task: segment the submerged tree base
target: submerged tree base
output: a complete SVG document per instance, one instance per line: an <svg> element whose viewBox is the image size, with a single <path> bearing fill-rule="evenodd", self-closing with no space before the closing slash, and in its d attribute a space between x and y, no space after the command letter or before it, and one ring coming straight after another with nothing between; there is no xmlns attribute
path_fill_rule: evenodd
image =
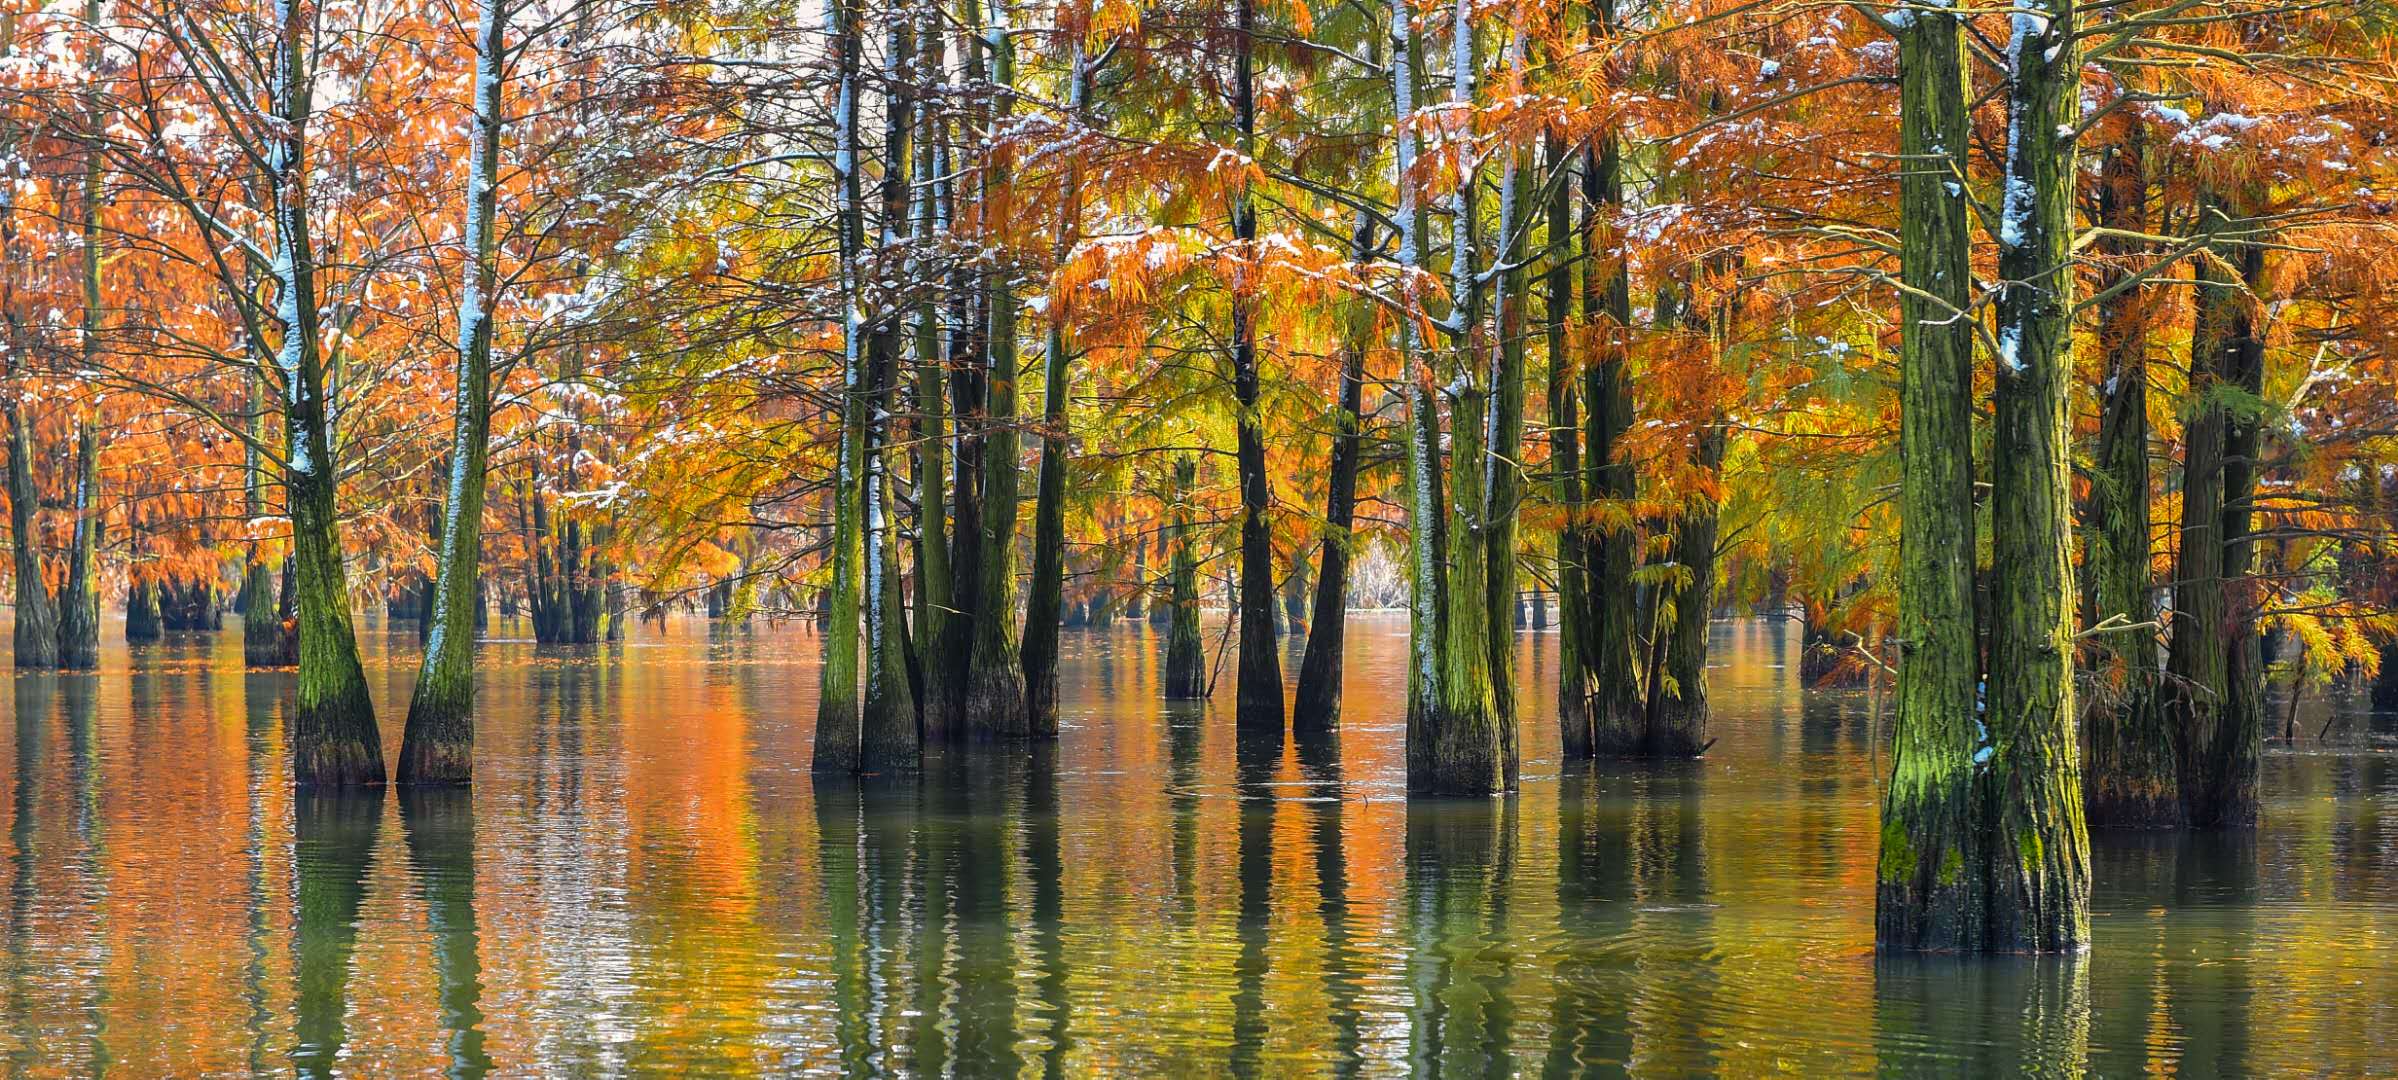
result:
<svg viewBox="0 0 2398 1080"><path fill-rule="evenodd" d="M1437 703L1419 701L1411 704L1407 753L1408 790L1411 795L1492 795L1514 790L1517 780L1504 738L1503 719L1490 710L1453 710Z"/></svg>
<svg viewBox="0 0 2398 1080"><path fill-rule="evenodd" d="M414 786L466 786L472 783L474 738L474 711L470 686L466 694L419 689L410 706L395 778L399 784Z"/></svg>
<svg viewBox="0 0 2398 1080"><path fill-rule="evenodd" d="M2085 813L2089 827L2134 830L2172 830L2185 825L2184 811L2176 786L2169 780L2143 782L2129 775L2094 775L2086 776L2084 787Z"/></svg>
<svg viewBox="0 0 2398 1080"><path fill-rule="evenodd" d="M1022 739L1031 735L1025 684L1018 666L1010 664L980 665L971 673L962 700L962 708L967 730L973 738L991 740Z"/></svg>
<svg viewBox="0 0 2398 1080"><path fill-rule="evenodd" d="M310 703L305 692L287 729L295 782L302 787L332 788L381 786L388 780L372 707L361 680L349 691L324 702Z"/></svg>

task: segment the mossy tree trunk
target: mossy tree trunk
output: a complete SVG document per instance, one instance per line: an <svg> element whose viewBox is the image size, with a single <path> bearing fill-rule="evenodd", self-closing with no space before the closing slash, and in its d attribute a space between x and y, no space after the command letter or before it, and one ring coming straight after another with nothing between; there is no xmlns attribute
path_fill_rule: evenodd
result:
<svg viewBox="0 0 2398 1080"><path fill-rule="evenodd" d="M287 4L277 27L272 96L278 122L268 153L274 166L268 178L273 204L281 343L275 353L283 388L286 429L285 487L293 537L299 644L297 702L286 735L296 779L303 786L380 785L386 776L373 708L355 640L339 533L337 505L340 468L333 428L335 415L319 343L318 300L304 179L313 76L306 63L312 8Z"/></svg>
<svg viewBox="0 0 2398 1080"><path fill-rule="evenodd" d="M1372 312L1360 304L1347 315L1333 444L1327 488L1325 536L1316 578L1313 609L1293 705L1293 728L1308 734L1335 731L1340 723L1349 561L1353 544L1356 484L1363 447L1362 406L1365 355L1373 325ZM1374 232L1372 218L1360 212L1352 229L1351 256L1361 266L1372 256Z"/></svg>
<svg viewBox="0 0 2398 1080"><path fill-rule="evenodd" d="M2149 319L2155 293L2145 286L2125 286L2144 245L2113 237L2099 242L2108 259L2099 288L2123 290L2101 303L2097 339L2104 358L2100 426L2084 519L2086 534L2084 624L2094 627L2110 618L2132 628L2152 621L2150 428L2147 410ZM2083 705L2083 770L2085 813L2093 827L2170 828L2181 825L2177 740L2163 704L2158 635L2153 629L2127 629L2097 636L2091 647L2095 691ZM2147 232L2147 172L2141 128L2134 124L2124 141L2105 149L2098 195L2098 225L2133 235Z"/></svg>
<svg viewBox="0 0 2398 1080"><path fill-rule="evenodd" d="M1998 350L1992 497L1993 566L1988 651L1986 731L1978 780L1984 805L1985 949L2000 952L2062 952L2087 944L2091 876L2074 708L2073 666L2075 586L2071 555L2071 470L2075 198L2079 171L2072 133L2077 120L2080 53L2074 44L2074 0L2028 0L2015 17L2009 47L2009 137L1999 231Z"/></svg>
<svg viewBox="0 0 2398 1080"><path fill-rule="evenodd" d="M1066 355L1068 336L1061 313L1052 313L1046 343L1042 450L1037 481L1033 557L1021 651L1026 685L1029 724L1038 734L1056 733L1060 628L1064 618L1064 509L1067 463L1067 405L1070 368Z"/></svg>
<svg viewBox="0 0 2398 1080"><path fill-rule="evenodd" d="M970 665L963 697L963 721L969 734L982 739L1016 739L1030 734L1016 623L1015 551L1021 475L1020 438L1016 428L1020 366L1018 343L1019 306L1013 268L1002 266L986 273L987 319L984 392L987 413L981 452L980 533L975 560L977 582L972 613ZM1014 106L1015 53L1005 4L991 3L982 48L988 57L995 94L993 124L1005 126ZM1007 151L1001 148L987 164L984 174L989 190L1003 189L1014 171Z"/></svg>
<svg viewBox="0 0 2398 1080"><path fill-rule="evenodd" d="M465 241L469 257L462 285L451 448L444 517L439 520L438 562L423 623L427 627L425 650L406 720L396 778L403 784L465 784L471 782L475 727L474 653L483 513L486 493L492 401L493 306L497 283L495 221L502 113L503 51L507 0L482 0L478 25Z"/></svg>
<svg viewBox="0 0 2398 1080"><path fill-rule="evenodd" d="M2258 283L2263 270L2262 248L2244 242L2200 260L2191 359L2192 414L2184 429L2183 499L2169 656L2172 720L2182 740L2178 777L2186 822L2201 829L2253 826L2263 730L2262 665L2249 537L2262 372L2262 346L2244 290ZM2216 193L2202 194L2203 228L2219 232L2233 225L2237 208Z"/></svg>
<svg viewBox="0 0 2398 1080"><path fill-rule="evenodd" d="M835 104L834 194L843 353L842 386L837 415L839 437L831 496L834 508L828 619L825 623L812 768L818 774L850 774L862 768L858 656L860 635L864 443L867 429L869 364L860 261L864 256L859 94L863 17L858 0L836 0L827 7L827 29L838 73Z"/></svg>
<svg viewBox="0 0 2398 1080"><path fill-rule="evenodd" d="M872 773L912 771L920 764L921 740L916 697L907 667L898 524L893 495L893 465L899 451L895 448L893 408L897 394L898 353L895 322L878 335L867 445L865 505L865 581L866 687L860 722L860 769Z"/></svg>
<svg viewBox="0 0 2398 1080"><path fill-rule="evenodd" d="M1637 493L1634 468L1621 444L1635 418L1626 356L1632 317L1628 259L1615 223L1625 206L1621 135L1608 131L1585 153L1583 176L1584 311L1595 337L1595 351L1584 370L1585 442L1581 456L1587 498L1595 505L1586 513L1582 550L1587 563L1581 640L1590 681L1587 710L1591 729L1590 753L1600 756L1638 755L1645 741L1645 720L1636 661L1639 597L1633 582L1637 540L1629 508ZM1599 0L1592 7L1593 37L1612 36L1618 28L1614 2Z"/></svg>
<svg viewBox="0 0 2398 1080"><path fill-rule="evenodd" d="M896 424L904 312L895 308L879 312L869 337L863 489L865 692L860 719L860 769L868 773L909 772L919 767L921 749L916 699L907 659L898 512L892 495L899 450ZM885 25L884 172L879 184L880 219L885 246L907 241L909 233L909 147L914 105L905 89L914 65L914 38L904 20L892 20Z"/></svg>
<svg viewBox="0 0 2398 1080"><path fill-rule="evenodd" d="M1506 159L1500 180L1498 218L1505 243L1493 255L1502 265L1494 298L1497 340L1487 349L1486 377L1490 390L1484 429L1480 508L1474 513L1482 531L1485 562L1483 632L1504 776L1512 778L1519 772L1520 756L1514 678L1518 599L1518 510L1525 492L1521 466L1526 389L1526 332L1529 324L1530 266L1528 237L1533 221L1534 202L1525 196L1534 162L1528 150L1519 150ZM1520 28L1512 33L1507 61L1515 76L1522 79L1530 61L1525 33Z"/></svg>
<svg viewBox="0 0 2398 1080"><path fill-rule="evenodd" d="M1422 340L1416 296L1406 293L1400 316L1407 397L1411 589L1411 656L1406 742L1410 794L1492 794L1513 788L1512 737L1491 685L1490 619L1484 455L1489 447L1484 426L1494 389L1477 363L1482 346L1480 285L1476 267L1472 169L1455 196L1451 249L1450 364L1458 378L1444 381L1436 373L1435 350ZM1415 137L1403 130L1394 167L1400 193L1401 264L1411 271L1422 271L1426 217L1414 190ZM1395 110L1403 123L1416 112L1421 53L1408 4L1394 2L1391 27ZM1450 102L1471 102L1474 74L1471 4L1455 4ZM1441 400L1448 404L1447 448L1444 454Z"/></svg>
<svg viewBox="0 0 2398 1080"><path fill-rule="evenodd" d="M1895 30L1900 49L1901 349L1901 456L1897 708L1888 778L1884 784L1877 874L1876 941L1885 950L1969 951L1979 947L1983 932L1973 800L1974 753L1981 740L1976 694L1980 674L1974 611L1975 516L1972 495L1973 372L1971 307L1970 219L1964 175L1969 132L1963 29L1957 17L1931 10L1912 10L1910 20Z"/></svg>
<svg viewBox="0 0 2398 1080"><path fill-rule="evenodd" d="M253 540L245 549L243 594L249 598L242 613L245 667L253 669L291 666L297 663L296 623L287 621L282 600L289 594L283 583L288 579L288 558L278 565L268 564L265 545ZM251 414L245 459L243 504L246 515L253 520L266 513L265 491L271 480L262 447L267 446L269 409L263 380L254 372L250 380ZM164 584L161 588L162 611L171 600Z"/></svg>
<svg viewBox="0 0 2398 1080"><path fill-rule="evenodd" d="M915 405L914 456L916 509L913 632L920 735L926 741L939 737L934 726L943 716L936 703L945 695L940 680L950 667L939 653L946 644L953 571L950 558L947 482L948 457L947 384L943 369L941 312L936 297L928 289L915 314L912 355ZM913 174L917 179L915 235L927 241L947 233L943 194L948 188L939 101L929 94L919 103L913 142ZM946 36L940 7L926 4L917 25L918 71L945 70Z"/></svg>

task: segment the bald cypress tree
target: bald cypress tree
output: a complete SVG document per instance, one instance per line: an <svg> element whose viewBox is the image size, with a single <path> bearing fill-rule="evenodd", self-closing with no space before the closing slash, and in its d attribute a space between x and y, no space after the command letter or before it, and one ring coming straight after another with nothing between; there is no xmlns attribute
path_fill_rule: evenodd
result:
<svg viewBox="0 0 2398 1080"><path fill-rule="evenodd" d="M1877 883L1876 943L1884 949L1958 951L1977 949L1982 934L1972 783L1974 755L1980 736L1973 580L1975 541L1971 452L1973 372L1972 325L1963 315L1972 298L1970 220L1963 182L1969 132L1963 29L1959 18L1941 11L1911 9L1911 18L1893 29L1900 49L1901 387L1897 714L1882 806Z"/></svg>

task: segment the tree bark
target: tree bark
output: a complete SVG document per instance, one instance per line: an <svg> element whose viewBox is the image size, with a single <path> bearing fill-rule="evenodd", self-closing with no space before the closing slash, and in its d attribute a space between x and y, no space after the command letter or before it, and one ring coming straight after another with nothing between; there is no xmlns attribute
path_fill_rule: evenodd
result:
<svg viewBox="0 0 2398 1080"><path fill-rule="evenodd" d="M97 583L98 534L102 525L98 499L97 434L92 417L79 415L76 425L75 467L67 574L59 594L57 666L67 670L95 670L99 663L99 599ZM102 301L100 208L102 171L99 147L95 145L85 148L80 202L81 278L80 354L83 370L95 370L99 367ZM95 88L87 104L87 126L96 133L105 123ZM98 27L102 9L97 0L85 0L84 15L87 25Z"/></svg>
<svg viewBox="0 0 2398 1080"><path fill-rule="evenodd" d="M906 660L898 522L893 493L897 454L895 439L903 312L894 307L877 312L868 341L868 383L865 403L863 516L866 691L860 721L860 769L870 773L914 771L920 763L921 747L915 695ZM884 248L909 239L909 145L914 104L904 88L913 77L913 39L904 20L895 19L886 24L884 170L878 194Z"/></svg>
<svg viewBox="0 0 2398 1080"><path fill-rule="evenodd" d="M102 524L97 499L97 435L90 420L77 421L74 500L67 575L60 590L58 608L59 636L57 666L63 670L94 671L99 665L99 599L97 585L98 535Z"/></svg>
<svg viewBox="0 0 2398 1080"><path fill-rule="evenodd" d="M355 640L338 526L337 493L340 469L319 335L315 266L305 202L306 134L311 108L312 73L306 68L311 8L291 3L280 9L273 74L277 123L269 141L282 343L276 352L284 392L287 447L285 484L293 537L299 644L298 700L288 729L289 753L299 785L337 787L382 784L386 775L373 708Z"/></svg>
<svg viewBox="0 0 2398 1080"><path fill-rule="evenodd" d="M2169 654L2174 722L2183 741L2178 775L2186 822L2199 829L2254 826L2263 729L2262 658L2256 619L2256 583L2250 579L2250 525L2263 349L2243 290L2259 283L2263 269L2262 248L2244 242L2224 253L2199 262L2190 385L2197 405L2184 430L2183 504ZM2238 209L2217 194L2202 194L2205 228L2219 230L2233 219Z"/></svg>
<svg viewBox="0 0 2398 1080"><path fill-rule="evenodd" d="M1475 166L1468 157L1452 204L1450 362L1457 376L1439 391L1432 349L1421 341L1416 298L1407 293L1402 304L1403 353L1408 363L1411 546L1414 571L1410 690L1406 746L1409 791L1421 795L1489 795L1514 788L1512 736L1494 691L1490 663L1489 551L1484 456L1490 449L1485 425L1494 388L1477 364L1483 343L1474 231ZM1401 262L1413 278L1422 271L1424 215L1413 189L1414 135L1402 128L1394 178L1400 190ZM1408 4L1393 0L1394 110L1404 126L1416 112L1414 85L1421 62ZM1460 108L1473 100L1472 5L1461 0L1453 8L1450 105ZM1446 398L1450 417L1445 455L1438 398ZM1444 485L1444 456L1457 464Z"/></svg>
<svg viewBox="0 0 2398 1080"><path fill-rule="evenodd" d="M1373 325L1372 312L1361 304L1351 312L1345 330L1334 439L1327 489L1326 528L1317 576L1312 616L1293 704L1293 727L1304 734L1336 731L1340 724L1348 575L1353 536L1356 482L1362 450L1362 401L1365 355ZM1373 219L1359 212L1352 230L1351 256L1361 266L1372 256Z"/></svg>
<svg viewBox="0 0 2398 1080"><path fill-rule="evenodd" d="M1638 484L1632 465L1619 445L1635 420L1625 356L1632 319L1628 255L1613 223L1625 206L1621 136L1611 130L1586 151L1583 176L1585 281L1584 308L1595 335L1595 351L1584 371L1583 396L1588 427L1582 459L1588 498L1596 504L1582 546L1588 561L1582 643L1587 653L1582 665L1590 674L1591 753L1601 756L1638 755L1645 741L1645 719L1636 665L1638 592L1633 583L1637 538L1630 515ZM1601 0L1593 6L1593 37L1612 36L1618 29L1614 3Z"/></svg>
<svg viewBox="0 0 2398 1080"><path fill-rule="evenodd" d="M1205 655L1199 626L1197 562L1191 530L1190 502L1196 481L1196 460L1187 454L1176 457L1174 465L1174 484L1164 538L1170 553L1168 597L1160 607L1170 613L1162 692L1167 700L1192 700L1206 697Z"/></svg>
<svg viewBox="0 0 2398 1080"><path fill-rule="evenodd" d="M1502 264L1495 301L1497 340L1490 349L1487 367L1490 395L1484 435L1482 504L1476 515L1484 532L1484 636L1504 776L1513 777L1520 771L1520 754L1514 679L1518 597L1518 513L1523 494L1522 449L1526 388L1526 338L1530 282L1527 235L1533 220L1533 201L1523 197L1524 176L1533 168L1529 151L1517 150L1501 169L1498 219L1504 232L1495 257ZM1527 36L1520 26L1511 35L1507 60L1517 79L1524 79L1529 62Z"/></svg>
<svg viewBox="0 0 2398 1080"><path fill-rule="evenodd" d="M1258 262L1256 210L1245 180L1235 184L1230 216L1240 275L1231 285L1232 371L1236 405L1236 458L1242 510L1238 588L1239 651L1236 681L1236 725L1246 729L1281 728L1286 720L1276 627L1270 495L1260 412L1261 378L1256 340L1254 282L1246 279ZM1254 2L1235 0L1234 110L1239 150L1245 159L1255 160L1256 113L1254 94Z"/></svg>
<svg viewBox="0 0 2398 1080"><path fill-rule="evenodd" d="M2087 533L2085 626L2094 627L2111 617L2130 627L2151 621L2154 611L2151 575L2149 427L2147 408L2147 358L2153 290L2136 285L2102 304L2097 335L2106 366L2096 458L2083 520ZM2173 828L2182 824L2175 732L2163 707L2158 634L2150 629L2127 629L2097 636L2092 647L2094 693L2083 709L2083 772L2085 812L2092 827ZM2142 128L2134 124L2125 142L2107 149L2098 192L2098 225L2132 234L2147 232L2147 173ZM2145 246L2129 240L2107 239L2100 248L2115 261L2100 280L2102 289L2119 284Z"/></svg>
<svg viewBox="0 0 2398 1080"><path fill-rule="evenodd" d="M1675 614L1666 636L1662 682L1649 718L1646 746L1649 757L1697 757L1709 745L1708 726L1710 720L1706 668L1709 652L1709 635L1715 595L1718 504L1712 495L1694 494L1686 503L1673 531L1673 558L1688 578L1665 587ZM1727 433L1720 423L1709 422L1697 436L1695 465L1711 474L1721 469Z"/></svg>
<svg viewBox="0 0 2398 1080"><path fill-rule="evenodd" d="M1044 348L1044 399L1041 455L1037 481L1033 564L1022 649L1029 731L1040 738L1057 735L1059 634L1064 615L1064 504L1068 461L1071 364L1068 297L1052 297L1046 315L1048 325ZM1061 266L1071 251L1081 215L1079 161L1069 163L1065 195L1053 246L1053 258ZM1090 83L1088 63L1079 42L1074 48L1067 111L1071 123L1084 123Z"/></svg>
<svg viewBox="0 0 2398 1080"><path fill-rule="evenodd" d="M500 148L506 0L480 0L465 242L468 253L460 307L451 454L436 573L432 584L425 650L406 720L397 776L401 784L470 784L475 736L474 644L492 404L492 311L497 285L495 226Z"/></svg>
<svg viewBox="0 0 2398 1080"><path fill-rule="evenodd" d="M142 576L129 583L126 609L126 639L129 644L157 642L163 635L159 606L158 585L154 578Z"/></svg>
<svg viewBox="0 0 2398 1080"><path fill-rule="evenodd" d="M1993 454L1993 609L1990 625L1987 726L1978 778L1985 807L1986 949L1998 952L2063 952L2081 948L2089 939L2090 862L2083 807L2072 670L2075 586L2071 555L2071 416L2074 204L2079 170L2071 133L2078 119L2079 51L2074 44L2074 0L2030 0L2016 9L2008 52L2010 133L1999 236L1998 356Z"/></svg>
<svg viewBox="0 0 2398 1080"><path fill-rule="evenodd" d="M843 350L838 449L831 497L834 508L828 619L822 632L825 654L820 668L818 708L812 769L817 773L855 773L862 764L858 662L864 485L862 477L869 377L860 262L864 255L859 86L863 23L858 0L835 0L827 6L827 30L838 74L835 108L834 190Z"/></svg>
<svg viewBox="0 0 2398 1080"><path fill-rule="evenodd" d="M1884 786L1877 877L1876 941L1882 950L1972 951L1983 935L1972 783L1980 727L1975 694L1980 675L1973 593L1975 517L1972 496L1973 359L1970 308L1973 285L1965 170L1969 131L1964 42L1960 20L1943 12L1910 8L1911 20L1895 31L1900 47L1901 353L1901 459L1897 707L1888 777Z"/></svg>
<svg viewBox="0 0 2398 1080"><path fill-rule="evenodd" d="M38 528L39 491L33 468L33 443L25 411L13 396L6 409L9 428L8 482L11 511L11 530L15 593L14 602L13 663L18 670L45 670L57 667L58 617L43 567Z"/></svg>
<svg viewBox="0 0 2398 1080"><path fill-rule="evenodd" d="M1547 387L1547 434L1557 501L1565 516L1556 536L1556 580L1559 617L1557 707L1562 757L1568 761L1588 758L1593 754L1591 650L1585 636L1591 611L1587 596L1588 568L1580 443L1581 436L1576 365L1567 332L1575 301L1573 264L1577 239L1588 239L1574 229L1572 193L1567 184L1557 182L1547 209L1547 232L1552 254L1544 274L1546 308L1544 315L1549 368ZM1547 137L1546 159L1553 174L1570 167L1562 141L1553 134Z"/></svg>
<svg viewBox="0 0 2398 1080"><path fill-rule="evenodd" d="M987 273L987 420L982 449L981 534L976 559L978 580L973 610L971 665L964 697L964 718L971 734L983 739L1017 739L1030 734L1015 617L1015 552L1021 476L1020 437L1015 426L1018 413L1018 305L1012 268L1002 267ZM992 0L983 48L990 58L996 124L1005 126L1014 102L1015 56L1005 4ZM1012 162L1003 148L994 152L985 172L987 190L1004 188L1012 173Z"/></svg>
<svg viewBox="0 0 2398 1080"><path fill-rule="evenodd" d="M923 740L937 740L945 690L941 680L951 667L940 653L948 641L953 569L950 558L947 482L947 387L941 349L941 312L929 290L917 310L914 336L916 505L914 626L920 730ZM914 147L915 173L919 180L916 233L922 240L947 235L948 227L942 195L947 186L943 130L937 123L939 102L929 95L919 105ZM918 25L919 70L930 72L945 70L945 35L939 5L925 4Z"/></svg>

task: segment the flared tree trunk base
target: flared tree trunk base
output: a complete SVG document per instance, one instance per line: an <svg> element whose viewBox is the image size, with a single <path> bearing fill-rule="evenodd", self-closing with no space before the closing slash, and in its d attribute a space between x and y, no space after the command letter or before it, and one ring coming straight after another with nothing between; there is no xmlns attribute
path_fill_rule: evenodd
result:
<svg viewBox="0 0 2398 1080"><path fill-rule="evenodd" d="M288 729L295 782L301 787L324 788L376 787L388 781L371 702L362 681L346 691L332 696L330 700L310 703L304 693Z"/></svg>
<svg viewBox="0 0 2398 1080"><path fill-rule="evenodd" d="M1710 743L1706 735L1709 709L1703 698L1694 702L1686 697L1682 699L1668 699L1661 703L1657 722L1652 726L1644 748L1645 756L1657 759L1685 759L1699 757Z"/></svg>
<svg viewBox="0 0 2398 1080"><path fill-rule="evenodd" d="M1650 756L1648 726L1637 705L1628 702L1611 705L1601 695L1592 706L1590 754L1599 758L1639 758Z"/></svg>
<svg viewBox="0 0 2398 1080"><path fill-rule="evenodd" d="M832 693L821 698L817 714L818 731L814 742L811 771L820 776L853 774L859 770L863 758L858 724L859 702L854 693L842 693L836 688Z"/></svg>
<svg viewBox="0 0 2398 1080"><path fill-rule="evenodd" d="M472 783L474 736L474 708L470 686L464 695L451 690L433 691L420 687L410 706L396 776L398 784L413 786L466 786Z"/></svg>
<svg viewBox="0 0 2398 1080"><path fill-rule="evenodd" d="M877 774L912 773L921 768L921 744L918 737L914 712L906 700L870 697L863 714L857 767L860 772Z"/></svg>
<svg viewBox="0 0 2398 1080"><path fill-rule="evenodd" d="M967 730L972 737L985 740L1007 740L1028 738L1031 734L1025 687L1021 673L1014 663L980 665L970 673L962 704Z"/></svg>
<svg viewBox="0 0 2398 1080"><path fill-rule="evenodd" d="M1486 712L1469 713L1429 702L1416 702L1411 707L1408 782L1409 795L1436 796L1483 796L1500 794L1515 788L1515 778L1510 772L1501 716Z"/></svg>
<svg viewBox="0 0 2398 1080"><path fill-rule="evenodd" d="M1876 943L1880 950L1902 952L1966 953L1980 951L1983 939L1983 905L1980 870L1968 845L1973 840L1969 799L1961 790L1943 798L1940 788L1921 790L1911 799L1891 798L1884 805L1877 874ZM1925 837L1940 846L1925 846Z"/></svg>
<svg viewBox="0 0 2398 1080"><path fill-rule="evenodd" d="M99 668L99 645L96 613L88 602L79 601L62 613L57 667L65 671L93 671Z"/></svg>

